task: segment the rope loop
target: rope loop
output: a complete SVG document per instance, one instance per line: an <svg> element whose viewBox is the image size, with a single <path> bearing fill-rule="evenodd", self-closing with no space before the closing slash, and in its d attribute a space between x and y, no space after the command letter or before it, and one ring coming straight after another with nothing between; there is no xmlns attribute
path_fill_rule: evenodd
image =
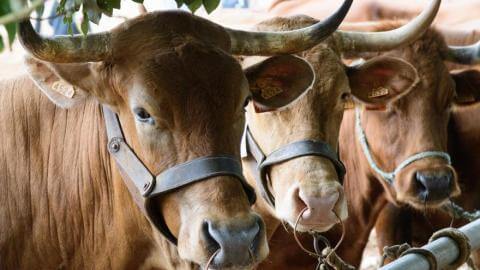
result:
<svg viewBox="0 0 480 270"><path fill-rule="evenodd" d="M461 231L455 228L446 228L434 233L430 238L429 243L443 237L447 237L453 240L456 244L459 250L459 257L452 263L451 263L447 269L457 269L466 262L473 269L477 269L473 265L470 256L472 252L468 237ZM439 270L436 256L429 250L422 248L412 248L409 244L405 243L406 244L396 245L389 247L384 247L382 259L380 265L380 267L384 266L385 260L388 258L395 260L409 254L417 254L422 256L429 262L430 270Z"/></svg>
<svg viewBox="0 0 480 270"><path fill-rule="evenodd" d="M383 252L382 258L380 263L379 268L383 267L387 258L392 259L393 261L399 258L409 254L417 254L423 257L427 260L429 264L430 270L438 270L438 266L436 258L432 252L426 249L420 248L413 248L407 243L402 244L398 245L384 247Z"/></svg>
<svg viewBox="0 0 480 270"><path fill-rule="evenodd" d="M402 253L400 257L402 257L409 254L417 254L422 256L428 261L430 268L428 269L433 270L439 270L437 260L434 254L429 250L421 248L411 248Z"/></svg>
<svg viewBox="0 0 480 270"><path fill-rule="evenodd" d="M389 246L385 246L383 249L383 253L379 267L380 268L385 265L386 258L387 259L395 260L402 256L402 254L411 248L411 247L408 243L404 243L404 244Z"/></svg>
<svg viewBox="0 0 480 270"><path fill-rule="evenodd" d="M465 263L470 259L471 251L471 246L468 238L464 233L459 230L455 228L447 228L439 231L433 234L429 241L431 242L443 237L447 237L453 240L456 244L459 250L459 255L456 261L450 264L450 269L456 269Z"/></svg>

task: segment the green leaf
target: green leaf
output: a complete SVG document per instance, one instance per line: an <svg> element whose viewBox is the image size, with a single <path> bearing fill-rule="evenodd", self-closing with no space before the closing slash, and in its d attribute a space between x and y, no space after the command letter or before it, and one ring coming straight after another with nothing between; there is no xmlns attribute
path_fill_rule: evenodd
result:
<svg viewBox="0 0 480 270"><path fill-rule="evenodd" d="M220 0L203 0L203 4L205 8L205 9L209 14L215 10L218 6L220 4Z"/></svg>
<svg viewBox="0 0 480 270"><path fill-rule="evenodd" d="M185 1L185 2L192 13L195 13L202 5L202 0L192 0L187 2L186 0Z"/></svg>
<svg viewBox="0 0 480 270"><path fill-rule="evenodd" d="M0 16L3 16L11 12L10 4L8 0L0 0Z"/></svg>
<svg viewBox="0 0 480 270"><path fill-rule="evenodd" d="M10 45L12 44L15 38L16 32L16 23L12 23L4 26L6 28L7 34L7 39ZM0 0L0 16L8 15L11 11L10 3L9 0ZM0 34L0 53L5 47L3 38Z"/></svg>
<svg viewBox="0 0 480 270"><path fill-rule="evenodd" d="M112 7L115 9L120 9L121 5L121 0L110 0L111 2Z"/></svg>
<svg viewBox="0 0 480 270"><path fill-rule="evenodd" d="M40 5L36 10L37 15L40 19L41 18L44 12L44 5ZM0 0L1 1L3 0Z"/></svg>
<svg viewBox="0 0 480 270"><path fill-rule="evenodd" d="M7 30L9 45L13 45L12 44L14 41L16 33L17 25L17 23L11 23L6 25L5 26L6 30Z"/></svg>
<svg viewBox="0 0 480 270"><path fill-rule="evenodd" d="M2 36L0 36L0 52L4 50L4 42L3 41Z"/></svg>
<svg viewBox="0 0 480 270"><path fill-rule="evenodd" d="M144 0L131 0L137 3L143 4Z"/></svg>
<svg viewBox="0 0 480 270"><path fill-rule="evenodd" d="M83 9L85 15L86 13L88 20L90 21L98 25L100 21L102 15L102 11L98 5L96 0L84 0Z"/></svg>
<svg viewBox="0 0 480 270"><path fill-rule="evenodd" d="M88 34L89 28L89 18L87 12L84 11L83 14L83 19L81 25L81 29L82 33L86 36Z"/></svg>
<svg viewBox="0 0 480 270"><path fill-rule="evenodd" d="M177 4L177 8L180 8L184 3L184 1L182 0L175 0Z"/></svg>

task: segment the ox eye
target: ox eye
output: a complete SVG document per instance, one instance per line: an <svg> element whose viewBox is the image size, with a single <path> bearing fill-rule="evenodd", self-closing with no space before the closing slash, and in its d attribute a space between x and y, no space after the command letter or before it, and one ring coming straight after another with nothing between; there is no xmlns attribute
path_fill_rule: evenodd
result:
<svg viewBox="0 0 480 270"><path fill-rule="evenodd" d="M138 107L133 110L135 114L136 119L141 122L150 124L154 125L154 121L150 114L143 108Z"/></svg>
<svg viewBox="0 0 480 270"><path fill-rule="evenodd" d="M347 92L343 92L345 93L342 93L340 97L342 101L347 101L349 99L350 95L351 94Z"/></svg>

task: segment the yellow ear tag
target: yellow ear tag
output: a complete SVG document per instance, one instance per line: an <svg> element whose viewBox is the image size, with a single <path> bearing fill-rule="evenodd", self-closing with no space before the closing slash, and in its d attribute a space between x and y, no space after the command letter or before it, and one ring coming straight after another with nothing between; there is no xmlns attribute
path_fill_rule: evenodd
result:
<svg viewBox="0 0 480 270"><path fill-rule="evenodd" d="M257 86L259 90L260 88L262 98L266 100L268 100L276 96L284 91L280 86L275 85L275 84L272 79L268 78L263 78L265 79L259 80L257 82Z"/></svg>
<svg viewBox="0 0 480 270"><path fill-rule="evenodd" d="M378 98L383 97L389 95L389 89L384 87L379 87L373 90L369 93L368 98Z"/></svg>
<svg viewBox="0 0 480 270"><path fill-rule="evenodd" d="M64 82L60 81L57 81L52 84L52 89L58 93L68 98L73 98L75 94L75 92L74 87Z"/></svg>

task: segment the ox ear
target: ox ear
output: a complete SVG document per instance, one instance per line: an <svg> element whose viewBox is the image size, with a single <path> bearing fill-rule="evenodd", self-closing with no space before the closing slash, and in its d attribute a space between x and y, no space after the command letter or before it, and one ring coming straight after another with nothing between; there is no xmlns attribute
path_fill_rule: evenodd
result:
<svg viewBox="0 0 480 270"><path fill-rule="evenodd" d="M257 113L262 112L266 112L280 109L288 105L302 96L306 91L310 89L314 81L315 77L314 71L310 64L301 58L290 55L283 55L271 57L246 69L245 72L248 79L252 102Z"/></svg>
<svg viewBox="0 0 480 270"><path fill-rule="evenodd" d="M25 62L28 73L35 83L50 100L60 107L65 108L70 108L82 103L88 98L90 97L91 90L95 88L95 84L97 81L91 67L92 64L88 63L74 64L52 64L38 60L30 56L25 56Z"/></svg>
<svg viewBox="0 0 480 270"><path fill-rule="evenodd" d="M456 84L456 93L455 102L459 104L467 104L474 103L480 101L480 71L472 69L468 70L457 72L452 72L451 75L454 80Z"/></svg>
<svg viewBox="0 0 480 270"><path fill-rule="evenodd" d="M390 102L399 98L412 90L414 85L416 85L419 81L417 70L409 63L401 59L392 57L380 56L348 68L348 76L353 97L357 100L365 104L369 108L384 108Z"/></svg>

